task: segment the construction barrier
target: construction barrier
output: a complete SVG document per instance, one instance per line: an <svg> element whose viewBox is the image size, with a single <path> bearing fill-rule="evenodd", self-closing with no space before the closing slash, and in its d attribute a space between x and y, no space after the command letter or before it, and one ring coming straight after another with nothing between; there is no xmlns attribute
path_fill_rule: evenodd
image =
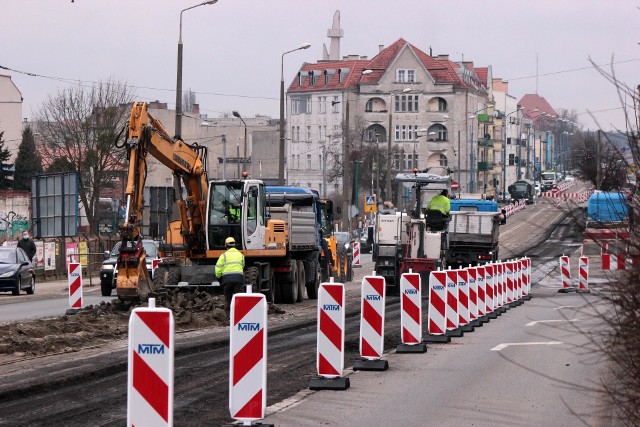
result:
<svg viewBox="0 0 640 427"><path fill-rule="evenodd" d="M127 427L144 427L173 426L174 358L174 319L171 310L164 308L155 308L155 298L149 298L149 307L133 309L129 322L128 361Z"/></svg>
<svg viewBox="0 0 640 427"><path fill-rule="evenodd" d="M468 325L470 321L469 306L468 272L466 269L457 270L458 276L457 280L458 288L458 326L464 326Z"/></svg>
<svg viewBox="0 0 640 427"><path fill-rule="evenodd" d="M505 269L506 285L506 303L508 304L514 301L514 278L515 262L504 262Z"/></svg>
<svg viewBox="0 0 640 427"><path fill-rule="evenodd" d="M502 307L504 303L506 292L504 292L504 284L503 280L504 276L503 274L504 270L504 264L500 262L494 265L495 279L494 310Z"/></svg>
<svg viewBox="0 0 640 427"><path fill-rule="evenodd" d="M561 274L561 278L562 288L567 289L572 287L570 265L569 256L561 256L560 259Z"/></svg>
<svg viewBox="0 0 640 427"><path fill-rule="evenodd" d="M514 279L515 281L515 288L516 290L515 295L515 299L518 300L522 299L523 295L523 282L522 278L523 272L522 260L518 260L514 262L516 267Z"/></svg>
<svg viewBox="0 0 640 427"><path fill-rule="evenodd" d="M601 255L602 259L602 270L625 270L625 254L605 254L607 253Z"/></svg>
<svg viewBox="0 0 640 427"><path fill-rule="evenodd" d="M483 316L492 313L494 309L495 287L494 273L495 269L495 264L489 264L477 268L478 272L478 281L479 295L483 293L480 289L484 290L484 304L479 303L478 309L479 309L479 316ZM482 309L482 315L480 312L481 307Z"/></svg>
<svg viewBox="0 0 640 427"><path fill-rule="evenodd" d="M469 303L468 302L469 310L469 318L472 323L478 318L478 281L477 283L478 267L467 267L468 279Z"/></svg>
<svg viewBox="0 0 640 427"><path fill-rule="evenodd" d="M386 283L384 277L380 276L376 276L375 272L370 276L366 276L362 279L361 294L360 344L359 348L361 359L354 362L353 370L386 370L389 362L380 360L384 350L384 332Z"/></svg>
<svg viewBox="0 0 640 427"><path fill-rule="evenodd" d="M345 311L344 307L345 295L344 285L340 283L321 283L318 293L318 320L317 343L317 367L318 375L329 378L337 377L341 377L344 367L344 344L345 322Z"/></svg>
<svg viewBox="0 0 640 427"><path fill-rule="evenodd" d="M421 297L421 278L419 273L403 273L400 280L401 306L401 339L403 344L410 345L420 344L422 341L422 320Z"/></svg>
<svg viewBox="0 0 640 427"><path fill-rule="evenodd" d="M588 257L579 257L579 291L585 292L589 292L589 282L588 284L589 276L589 261Z"/></svg>
<svg viewBox="0 0 640 427"><path fill-rule="evenodd" d="M361 250L360 243L354 240L353 245L353 255L352 266L356 268L360 268L361 266Z"/></svg>
<svg viewBox="0 0 640 427"><path fill-rule="evenodd" d="M459 326L458 305L458 274L457 270L446 270L446 287L447 291L446 304L446 330L456 330Z"/></svg>
<svg viewBox="0 0 640 427"><path fill-rule="evenodd" d="M83 298L82 275L82 268L80 262L70 262L68 269L69 301L69 305L71 309L81 309L83 306Z"/></svg>
<svg viewBox="0 0 640 427"><path fill-rule="evenodd" d="M447 304L447 272L443 271L436 271L429 274L429 302L427 322L428 322L428 333L431 335L442 335L446 334L447 324L446 316Z"/></svg>
<svg viewBox="0 0 640 427"><path fill-rule="evenodd" d="M267 335L267 303L265 295L257 293L238 293L232 296L230 318L229 396L229 407L231 417L237 420L250 422L264 418L266 406Z"/></svg>
<svg viewBox="0 0 640 427"><path fill-rule="evenodd" d="M523 271L522 278L522 283L523 297L529 296L530 290L530 258L521 258Z"/></svg>

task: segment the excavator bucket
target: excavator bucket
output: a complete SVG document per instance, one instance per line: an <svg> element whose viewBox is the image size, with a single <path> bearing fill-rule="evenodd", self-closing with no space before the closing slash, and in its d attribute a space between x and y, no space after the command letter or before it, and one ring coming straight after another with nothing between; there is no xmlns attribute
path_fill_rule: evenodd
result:
<svg viewBox="0 0 640 427"><path fill-rule="evenodd" d="M143 250L141 254L133 251L130 253L122 250L118 262L118 271L116 285L118 299L125 301L146 301L150 293L155 292L152 281L150 280L145 261L146 255Z"/></svg>

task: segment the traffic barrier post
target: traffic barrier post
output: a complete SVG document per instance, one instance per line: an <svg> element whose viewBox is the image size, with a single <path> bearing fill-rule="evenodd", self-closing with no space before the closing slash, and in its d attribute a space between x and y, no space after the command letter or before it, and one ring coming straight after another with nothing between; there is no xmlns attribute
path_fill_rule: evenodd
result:
<svg viewBox="0 0 640 427"><path fill-rule="evenodd" d="M83 297L82 274L81 262L70 262L68 269L68 292L69 308L66 312L67 315L75 314L83 308Z"/></svg>
<svg viewBox="0 0 640 427"><path fill-rule="evenodd" d="M402 343L396 347L396 353L423 353L427 351L427 347L422 341L422 306L421 277L419 273L415 273L411 272L402 274L400 279L401 311L401 337Z"/></svg>
<svg viewBox="0 0 640 427"><path fill-rule="evenodd" d="M491 319L496 319L499 314L496 310L496 285L497 265L490 263L482 267L484 272L485 300L485 316L488 322Z"/></svg>
<svg viewBox="0 0 640 427"><path fill-rule="evenodd" d="M589 286L589 257L579 257L579 285L578 292L586 293L590 293Z"/></svg>
<svg viewBox="0 0 640 427"><path fill-rule="evenodd" d="M353 255L352 266L355 268L359 268L362 266L361 263L361 249L360 244L358 241L354 241L353 244Z"/></svg>
<svg viewBox="0 0 640 427"><path fill-rule="evenodd" d="M127 427L144 427L173 426L174 363L174 319L171 310L164 308L155 308L155 298L150 298L148 307L137 308L132 311L129 322L128 355Z"/></svg>
<svg viewBox="0 0 640 427"><path fill-rule="evenodd" d="M478 274L477 267L468 266L467 270L468 276L469 304L469 314L470 324L476 327L482 326L482 322L479 317L478 304L478 283L477 278Z"/></svg>
<svg viewBox="0 0 640 427"><path fill-rule="evenodd" d="M332 277L329 283L320 283L318 294L317 360L317 367L318 377L311 377L309 389L314 390L345 390L350 387L349 378L342 377L344 365L345 317L345 289L343 283L334 283Z"/></svg>
<svg viewBox="0 0 640 427"><path fill-rule="evenodd" d="M561 255L559 259L561 280L562 288L557 291L560 293L565 293L572 292L576 291L576 288L572 286L572 281L570 267L570 261L568 256Z"/></svg>
<svg viewBox="0 0 640 427"><path fill-rule="evenodd" d="M513 262L515 267L514 274L514 304L519 305L523 304L523 299L522 301L523 293L523 283L522 276L523 272L521 260L517 260Z"/></svg>
<svg viewBox="0 0 640 427"><path fill-rule="evenodd" d="M446 281L447 292L446 317L447 321L446 330L447 328L446 334L452 337L462 337L464 333L459 326L459 320L458 307L459 303L458 272L457 270L446 270Z"/></svg>
<svg viewBox="0 0 640 427"><path fill-rule="evenodd" d="M495 309L493 310L500 314L505 313L507 308L505 307L506 297L506 270L505 263L499 261L495 266L497 270L495 277L496 289L496 295L494 305Z"/></svg>
<svg viewBox="0 0 640 427"><path fill-rule="evenodd" d="M450 342L451 338L446 333L447 281L447 272L439 270L431 272L429 276L429 292L427 318L427 333L425 337L425 342L439 343Z"/></svg>
<svg viewBox="0 0 640 427"><path fill-rule="evenodd" d="M516 263L512 261L505 262L506 289L507 297L506 303L510 306L515 306L514 302L515 300L515 289Z"/></svg>
<svg viewBox="0 0 640 427"><path fill-rule="evenodd" d="M458 323L459 327L462 332L474 332L474 326L470 324L469 301L468 272L465 268L457 270L458 276Z"/></svg>
<svg viewBox="0 0 640 427"><path fill-rule="evenodd" d="M388 361L381 359L384 349L384 331L386 284L383 276L376 276L375 270L371 276L366 276L362 279L361 292L360 346L360 358L355 360L353 367L354 370L382 371L388 369Z"/></svg>
<svg viewBox="0 0 640 427"><path fill-rule="evenodd" d="M232 296L230 316L229 394L229 406L231 418L250 424L254 421L264 418L266 406L267 336L267 303L265 295L258 293L238 293Z"/></svg>

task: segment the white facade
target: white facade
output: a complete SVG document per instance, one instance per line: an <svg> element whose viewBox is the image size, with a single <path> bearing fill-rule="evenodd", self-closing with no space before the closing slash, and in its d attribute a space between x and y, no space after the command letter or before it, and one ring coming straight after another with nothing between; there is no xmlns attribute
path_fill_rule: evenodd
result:
<svg viewBox="0 0 640 427"><path fill-rule="evenodd" d="M12 164L17 156L18 148L22 139L22 97L21 93L11 79L10 75L0 75L0 132L4 131L3 139L12 156L10 161Z"/></svg>

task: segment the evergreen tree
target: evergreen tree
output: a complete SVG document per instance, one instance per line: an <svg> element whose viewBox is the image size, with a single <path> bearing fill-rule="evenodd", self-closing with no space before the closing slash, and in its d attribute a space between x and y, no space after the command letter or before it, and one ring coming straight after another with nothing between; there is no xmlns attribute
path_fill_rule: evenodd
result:
<svg viewBox="0 0 640 427"><path fill-rule="evenodd" d="M27 126L23 131L22 136L22 141L19 147L18 153L15 164L15 171L13 183L14 190L30 190L31 182L31 176L42 173L43 169L42 164L42 160L36 149L35 139L31 127Z"/></svg>
<svg viewBox="0 0 640 427"><path fill-rule="evenodd" d="M4 131L0 131L0 190L11 189L12 185L12 179L13 171L11 170L13 165L9 163L11 157L11 153L9 151L5 146L4 138Z"/></svg>

